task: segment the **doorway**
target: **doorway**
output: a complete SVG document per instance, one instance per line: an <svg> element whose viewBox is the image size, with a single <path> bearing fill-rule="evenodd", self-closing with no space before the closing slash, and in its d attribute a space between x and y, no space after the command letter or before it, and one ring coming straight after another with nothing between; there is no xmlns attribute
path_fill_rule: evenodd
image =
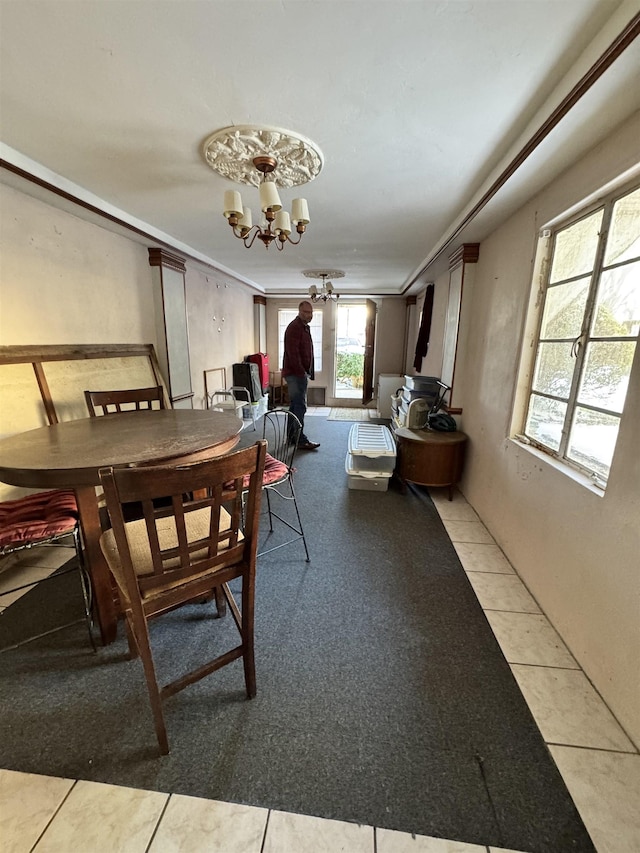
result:
<svg viewBox="0 0 640 853"><path fill-rule="evenodd" d="M334 398L344 400L361 401L363 394L364 370L364 361L366 337L367 305L363 303L336 304L336 327L334 385Z"/></svg>

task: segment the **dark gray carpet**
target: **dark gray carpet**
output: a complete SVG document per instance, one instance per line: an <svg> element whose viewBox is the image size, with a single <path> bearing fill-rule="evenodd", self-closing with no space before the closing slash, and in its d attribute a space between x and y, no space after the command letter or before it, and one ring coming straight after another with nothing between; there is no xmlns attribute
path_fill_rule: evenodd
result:
<svg viewBox="0 0 640 853"><path fill-rule="evenodd" d="M535 853L595 850L488 625L425 489L379 493L347 489L344 461L350 424L309 417L305 428L310 439L323 442L320 451L298 455L296 483L312 559L307 565L300 542L260 559L257 587L257 698L245 701L241 662L237 662L165 702L171 755L159 758L140 663L127 660L124 638L92 655L83 622L0 655L3 700L0 721L1 767L232 801ZM197 605L155 620L152 631L159 671L167 675L202 655L207 642L219 646L232 632L232 619L213 620L211 605ZM77 578L69 576L31 592L0 619L2 646L19 637L25 612L38 613L43 621L63 601L63 621L82 614ZM254 442L257 433L242 433L242 444Z"/></svg>

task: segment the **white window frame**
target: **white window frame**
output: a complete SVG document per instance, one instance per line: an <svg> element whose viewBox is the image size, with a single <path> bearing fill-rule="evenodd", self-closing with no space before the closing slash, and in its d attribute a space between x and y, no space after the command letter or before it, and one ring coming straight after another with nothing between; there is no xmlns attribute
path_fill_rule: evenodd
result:
<svg viewBox="0 0 640 853"><path fill-rule="evenodd" d="M637 178L634 183L618 188L589 205L541 230L538 252L535 266L534 287L539 286L536 299L537 325L533 338L532 359L526 364L529 373L519 434L515 436L555 459L560 464L583 474L600 488L604 489L608 479L602 472L581 464L568 456L577 409L591 411L622 420L624 404L618 410L577 401L581 379L589 346L593 342L631 342L638 346L639 336L595 336L592 331L594 309L603 273L638 262L636 257L605 265L604 261L610 224L615 202L640 187ZM591 278L582 317L580 334L573 339L541 338L544 311L547 297L552 288L573 281L571 277L550 284L554 250L558 235L598 211L603 210L593 268L589 273ZM535 367L541 343L571 343L574 362L570 390L567 396L557 396L534 389ZM533 399L542 397L567 404L558 449L546 445L538 437L527 432L528 415ZM583 278L582 273L574 279Z"/></svg>
<svg viewBox="0 0 640 853"><path fill-rule="evenodd" d="M314 372L316 376L322 371L323 315L322 310L314 307L313 316L309 326L313 343L314 351ZM282 308L278 309L278 360L279 370L282 366L284 354L284 334L287 327L291 321L297 317L299 312L297 307L295 308Z"/></svg>

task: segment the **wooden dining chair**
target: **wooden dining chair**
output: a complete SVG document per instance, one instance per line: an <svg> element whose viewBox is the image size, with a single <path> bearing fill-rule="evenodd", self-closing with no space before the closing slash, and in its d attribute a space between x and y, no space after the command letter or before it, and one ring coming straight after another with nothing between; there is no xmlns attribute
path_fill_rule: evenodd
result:
<svg viewBox="0 0 640 853"><path fill-rule="evenodd" d="M112 527L103 533L100 542L103 553L118 586L125 615L131 657L141 657L151 704L158 744L163 755L170 752L162 704L164 700L203 677L242 657L247 697L254 698L256 691L254 652L254 612L257 541L266 441L260 440L248 448L196 463L182 464L177 460L169 465L134 468L102 468L100 474ZM149 619L201 598L220 588L231 611L240 636L240 644L169 683L159 686L149 638ZM122 506L134 501L142 504L144 518L126 522ZM227 583L236 577L242 580L241 607L234 598ZM170 506L162 508L154 504L160 498L170 499ZM207 497L189 500L188 495L203 491ZM180 647L169 650L179 659ZM191 622L184 621L184 630L188 632Z"/></svg>
<svg viewBox="0 0 640 853"><path fill-rule="evenodd" d="M85 390L84 394L90 417L97 417L106 415L166 408L164 390L162 385L144 388L97 391ZM136 502L132 502L126 509L125 516L127 521L141 517L141 509ZM104 511L103 500L100 496L100 507L101 525L104 530L109 526L109 521Z"/></svg>
<svg viewBox="0 0 640 853"><path fill-rule="evenodd" d="M88 410L91 417L128 411L138 411L152 409L166 409L164 391L162 385L153 387L130 389L98 391L85 390L84 394Z"/></svg>

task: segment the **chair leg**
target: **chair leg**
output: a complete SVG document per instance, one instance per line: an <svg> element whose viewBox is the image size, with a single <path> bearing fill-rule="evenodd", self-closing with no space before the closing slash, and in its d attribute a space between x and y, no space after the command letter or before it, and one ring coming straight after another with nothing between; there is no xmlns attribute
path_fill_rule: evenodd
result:
<svg viewBox="0 0 640 853"><path fill-rule="evenodd" d="M131 621L131 616L129 610L125 614L125 628L129 653L129 659L133 660L138 658L140 654L136 638Z"/></svg>
<svg viewBox="0 0 640 853"><path fill-rule="evenodd" d="M270 521L270 529L273 530L272 521L272 517L276 518L294 533L296 537L273 547L264 549L258 552L258 557L279 549L295 542L298 538L302 539L305 552L305 561L310 563L310 557L300 515L292 479L290 477L287 481L290 491L290 497L273 487L263 487L266 494ZM292 501L294 506L297 522L297 526L274 510L273 511L270 502L269 495L271 488L285 501Z"/></svg>
<svg viewBox="0 0 640 853"><path fill-rule="evenodd" d="M269 489L265 489L264 494L266 495L267 509L268 510L269 526L270 532L273 532L273 525L272 514Z"/></svg>
<svg viewBox="0 0 640 853"><path fill-rule="evenodd" d="M220 619L226 615L226 606L227 604L225 596L222 589L218 586L216 586L213 591L216 605L217 614Z"/></svg>
<svg viewBox="0 0 640 853"><path fill-rule="evenodd" d="M298 507L297 500L295 493L292 479L290 477L289 482L290 488L294 506L298 522L298 527L300 531L301 538L302 538L306 556L306 562L310 562L310 559L308 549L300 515Z"/></svg>
<svg viewBox="0 0 640 853"><path fill-rule="evenodd" d="M151 650L147 619L142 612L135 614L131 612L132 621L131 627L144 669L156 734L161 754L169 754L168 740L162 705L161 691L158 684Z"/></svg>
<svg viewBox="0 0 640 853"><path fill-rule="evenodd" d="M92 613L93 597L91 580L86 567L84 559L84 554L80 538L79 525L76 525L73 532L73 538L76 554L83 596L86 625L91 645L94 653L98 652L93 635L93 622Z"/></svg>
<svg viewBox="0 0 640 853"><path fill-rule="evenodd" d="M242 581L242 633L243 663L247 696L250 699L254 698L257 692L256 683L254 644L254 617L255 595L255 578L248 578L245 574Z"/></svg>
<svg viewBox="0 0 640 853"><path fill-rule="evenodd" d="M241 638L243 637L242 616L232 593L227 582L222 585L223 593L228 603L235 623Z"/></svg>

